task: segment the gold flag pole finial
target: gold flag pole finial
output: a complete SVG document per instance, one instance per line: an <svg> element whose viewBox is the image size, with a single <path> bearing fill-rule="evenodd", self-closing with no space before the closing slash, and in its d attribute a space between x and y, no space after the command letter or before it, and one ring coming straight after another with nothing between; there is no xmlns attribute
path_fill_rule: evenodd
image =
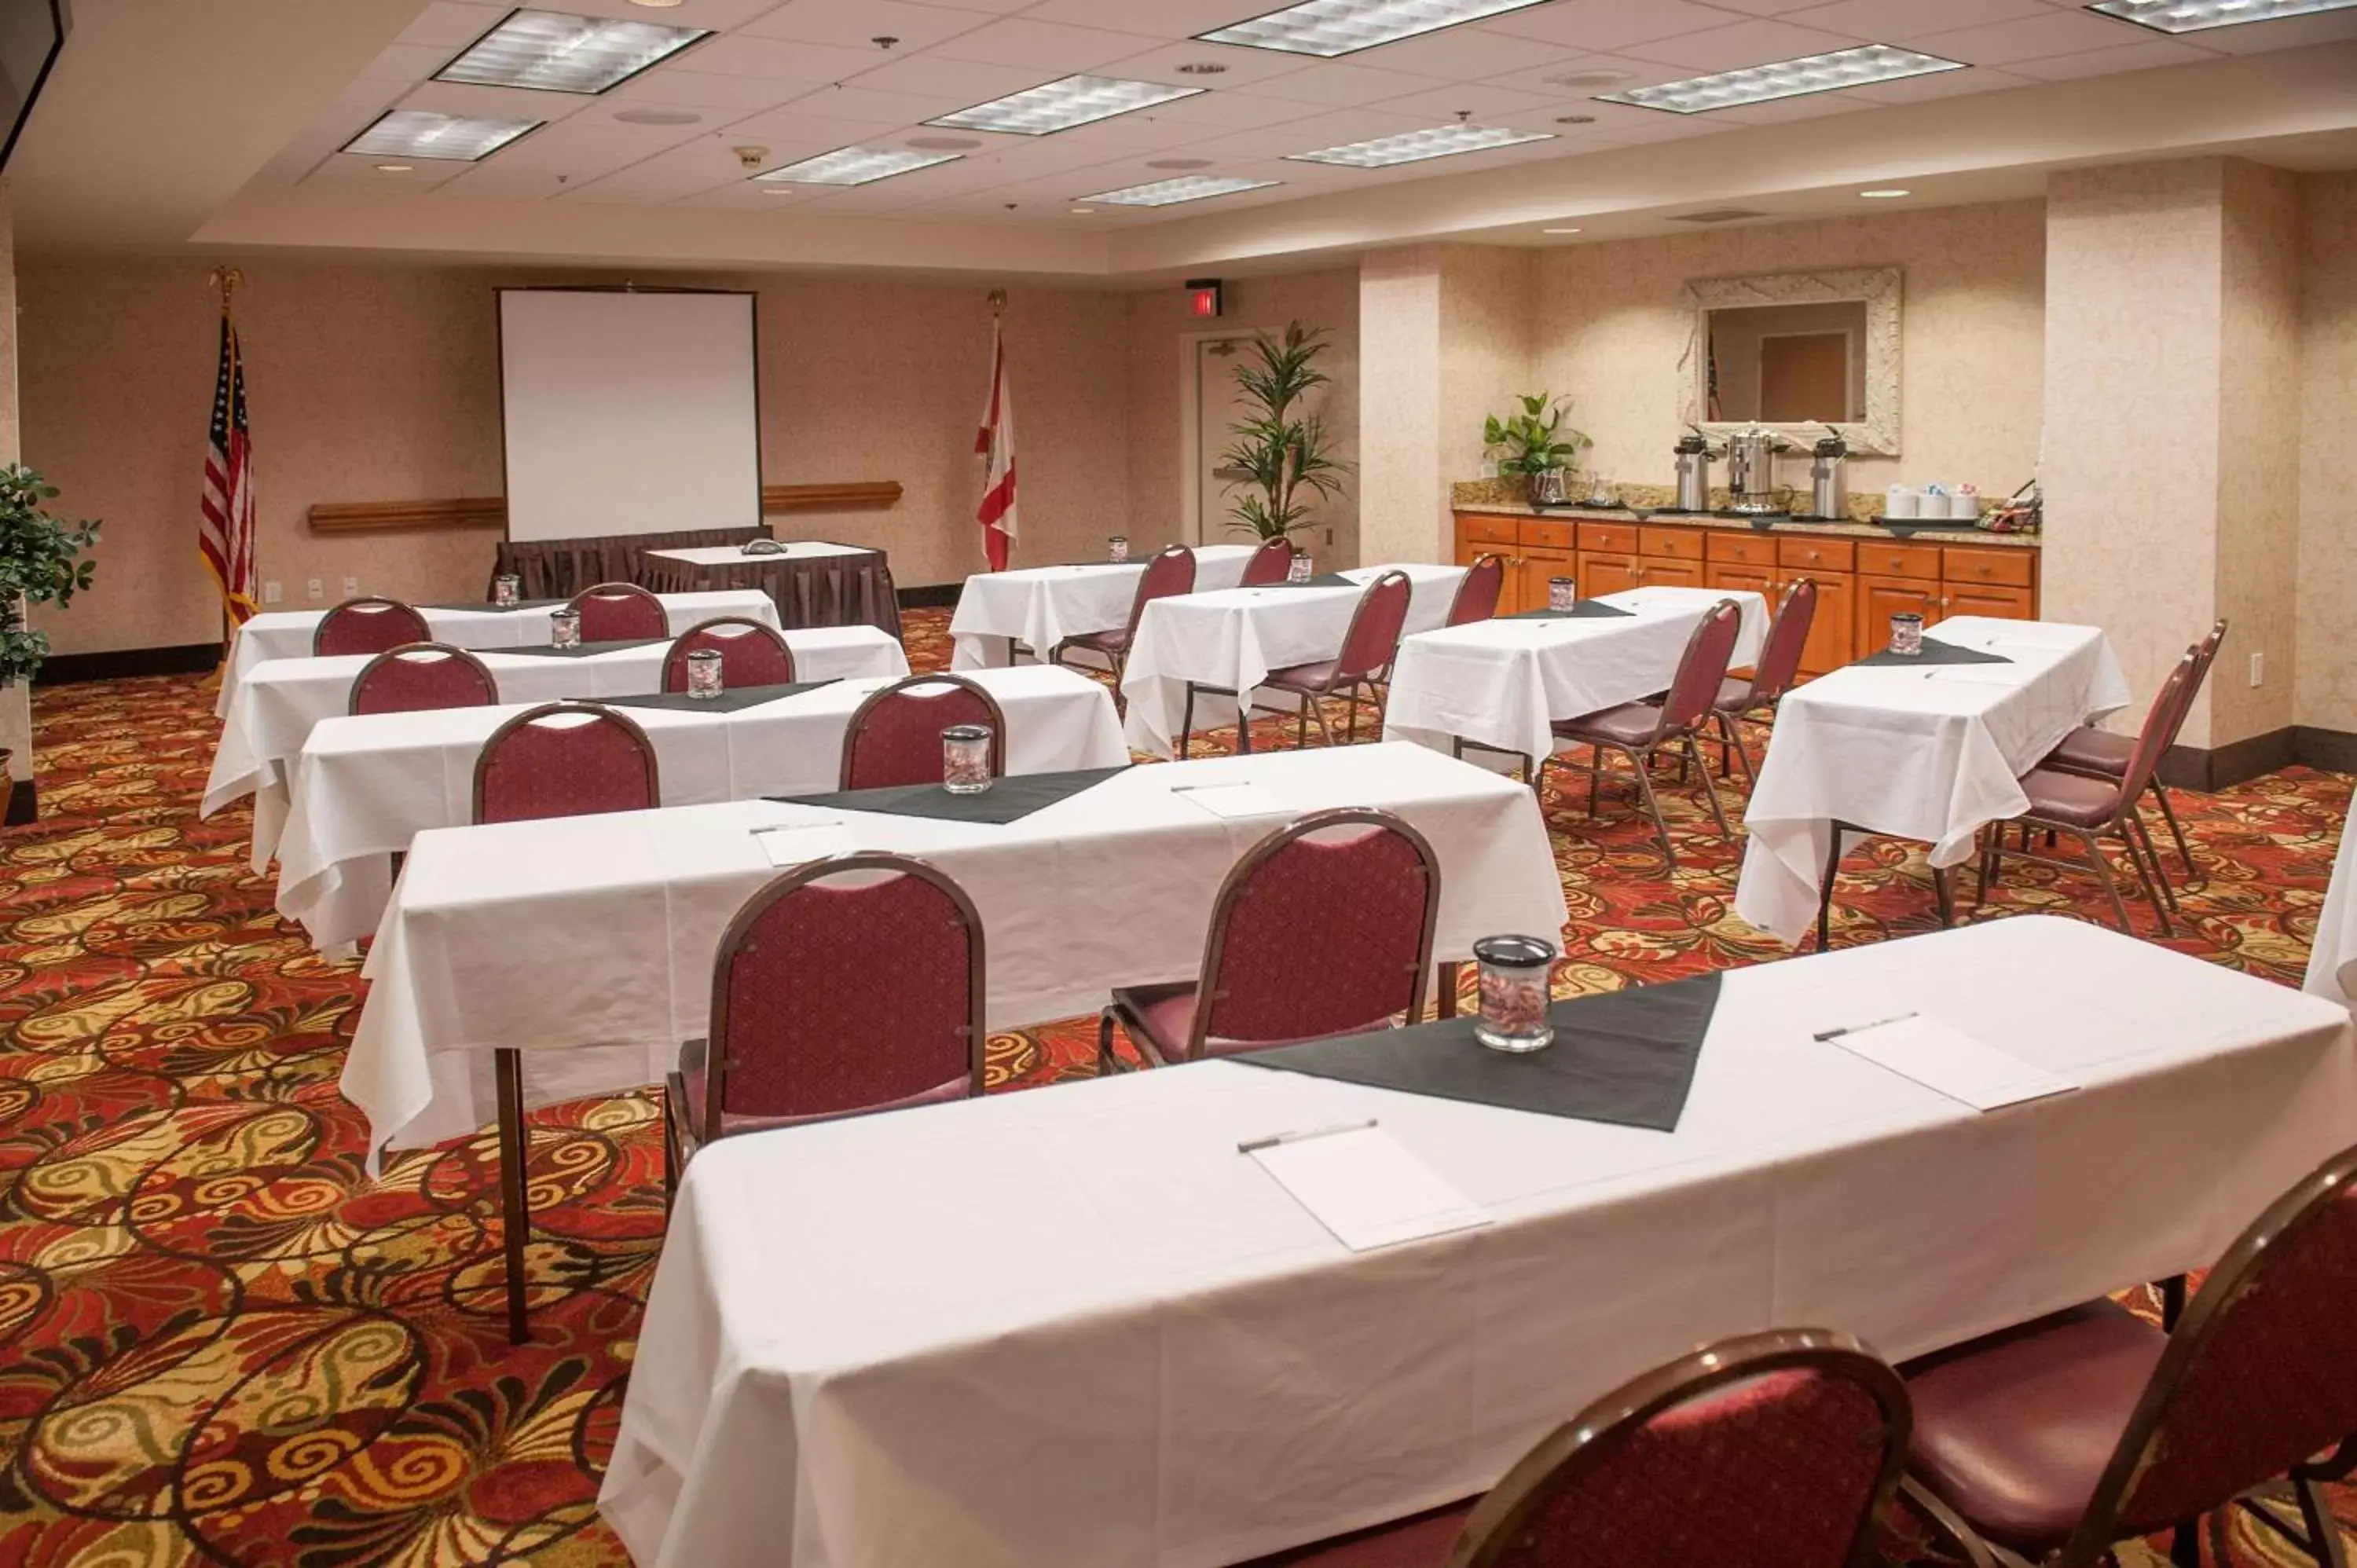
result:
<svg viewBox="0 0 2357 1568"><path fill-rule="evenodd" d="M1000 288L989 290L987 300L994 320L1001 319L1006 308L1008 298L1006 290Z"/></svg>
<svg viewBox="0 0 2357 1568"><path fill-rule="evenodd" d="M245 281L242 270L234 267L216 267L209 274L209 284L220 292L223 314L231 312L234 290Z"/></svg>

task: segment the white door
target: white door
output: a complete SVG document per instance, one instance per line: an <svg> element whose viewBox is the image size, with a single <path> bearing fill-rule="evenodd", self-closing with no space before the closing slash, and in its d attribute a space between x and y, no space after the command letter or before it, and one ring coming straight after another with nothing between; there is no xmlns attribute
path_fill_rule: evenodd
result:
<svg viewBox="0 0 2357 1568"><path fill-rule="evenodd" d="M1235 488L1243 478L1242 471L1223 468L1221 456L1234 439L1229 428L1251 412L1234 379L1233 370L1249 349L1248 337L1200 340L1195 345L1197 397L1196 515L1191 521L1194 543L1248 542L1246 536L1232 532L1231 507L1241 492Z"/></svg>

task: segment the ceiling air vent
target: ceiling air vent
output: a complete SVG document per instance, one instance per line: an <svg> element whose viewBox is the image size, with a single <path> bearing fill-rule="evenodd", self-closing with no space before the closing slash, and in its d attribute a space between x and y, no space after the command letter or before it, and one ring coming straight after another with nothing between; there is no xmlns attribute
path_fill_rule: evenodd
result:
<svg viewBox="0 0 2357 1568"><path fill-rule="evenodd" d="M1770 215L1760 210L1738 208L1719 208L1674 216L1674 220L1697 224L1717 224L1765 217Z"/></svg>

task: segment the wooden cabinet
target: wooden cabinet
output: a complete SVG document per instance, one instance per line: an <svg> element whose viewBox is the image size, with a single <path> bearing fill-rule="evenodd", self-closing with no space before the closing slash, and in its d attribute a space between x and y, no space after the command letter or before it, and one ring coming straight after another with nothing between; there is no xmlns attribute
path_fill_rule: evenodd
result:
<svg viewBox="0 0 2357 1568"><path fill-rule="evenodd" d="M1545 608L1549 602L1549 580L1555 576L1577 576L1577 560L1572 549L1533 545L1523 548L1509 575L1518 581L1515 609Z"/></svg>
<svg viewBox="0 0 2357 1568"><path fill-rule="evenodd" d="M1856 627L1857 579L1849 574L1828 573L1810 575L1818 589L1817 604L1809 636L1804 643L1799 671L1804 676L1821 675L1850 662L1859 654Z"/></svg>
<svg viewBox="0 0 2357 1568"><path fill-rule="evenodd" d="M2018 619L2037 619L2032 592L2027 588L2001 586L1986 587L1952 583L1944 585L1944 616L1964 615Z"/></svg>
<svg viewBox="0 0 2357 1568"><path fill-rule="evenodd" d="M1638 560L1632 555L1598 553L1583 551L1579 555L1576 576L1582 597L1597 597L1639 586Z"/></svg>
<svg viewBox="0 0 2357 1568"><path fill-rule="evenodd" d="M1856 577L1857 634L1854 648L1859 652L1870 652L1888 645L1890 616L1905 612L1920 615L1928 627L1942 618L1942 597L1938 582L1861 575Z"/></svg>
<svg viewBox="0 0 2357 1568"><path fill-rule="evenodd" d="M1637 564L1638 580L1641 585L1669 585L1698 587L1704 585L1705 567L1701 561L1676 560L1641 556Z"/></svg>

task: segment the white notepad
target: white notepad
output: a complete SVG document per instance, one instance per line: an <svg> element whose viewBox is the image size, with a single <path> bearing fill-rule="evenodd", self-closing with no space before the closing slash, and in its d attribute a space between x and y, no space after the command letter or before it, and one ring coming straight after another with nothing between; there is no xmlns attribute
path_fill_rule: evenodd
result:
<svg viewBox="0 0 2357 1568"><path fill-rule="evenodd" d="M1984 1112L2072 1090L2081 1086L2018 1058L1939 1021L1920 1015L1855 1030L1829 1042L1948 1097Z"/></svg>
<svg viewBox="0 0 2357 1568"><path fill-rule="evenodd" d="M1297 1138L1252 1149L1250 1153L1306 1209L1352 1251L1362 1251L1491 1223L1491 1217L1381 1128L1370 1125Z"/></svg>
<svg viewBox="0 0 2357 1568"><path fill-rule="evenodd" d="M820 822L772 825L751 830L772 866L780 868L799 865L852 849L850 835L840 819Z"/></svg>
<svg viewBox="0 0 2357 1568"><path fill-rule="evenodd" d="M1216 816L1232 820L1293 814L1293 808L1263 786L1249 780L1175 788L1171 791Z"/></svg>

